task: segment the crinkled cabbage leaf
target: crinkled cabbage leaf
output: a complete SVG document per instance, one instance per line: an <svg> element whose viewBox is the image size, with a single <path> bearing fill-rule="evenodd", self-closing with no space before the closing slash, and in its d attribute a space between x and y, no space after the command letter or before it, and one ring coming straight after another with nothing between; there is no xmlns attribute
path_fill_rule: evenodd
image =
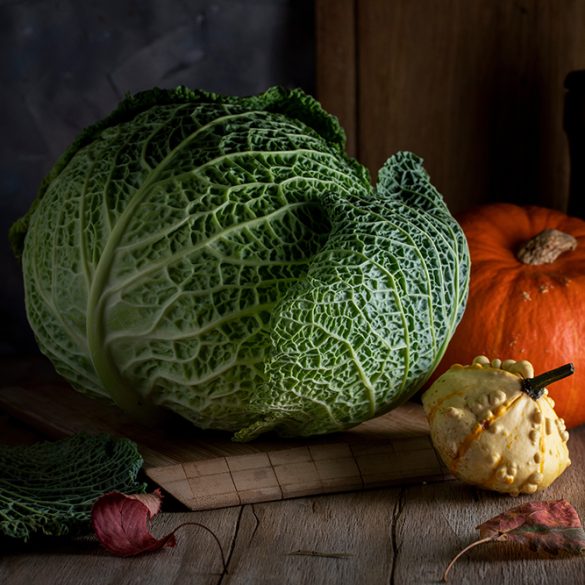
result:
<svg viewBox="0 0 585 585"><path fill-rule="evenodd" d="M393 408L418 390L438 363L463 311L468 290L469 262L465 237L415 154L399 151L386 162L373 189L366 169L344 154L345 136L336 119L302 91L273 88L258 96L240 98L180 88L173 90L153 90L126 98L109 117L86 130L53 167L29 213L12 227L11 239L22 255L28 317L40 347L75 388L92 395L109 397L136 416L148 417L152 408L167 407L201 427L233 431L241 441L272 429L285 436L312 435L342 430Z"/></svg>
<svg viewBox="0 0 585 585"><path fill-rule="evenodd" d="M27 541L36 536L57 536L74 535L89 532L92 505L103 494L112 491L128 493L144 492L147 485L137 480L143 461L134 442L124 438L117 438L104 434L77 434L62 440L41 442L28 445L0 445L0 535Z"/></svg>

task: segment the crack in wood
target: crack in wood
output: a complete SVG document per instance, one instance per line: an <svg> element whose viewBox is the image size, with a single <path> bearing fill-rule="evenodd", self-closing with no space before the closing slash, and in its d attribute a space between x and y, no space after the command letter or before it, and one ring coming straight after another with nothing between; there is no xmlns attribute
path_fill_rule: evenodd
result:
<svg viewBox="0 0 585 585"><path fill-rule="evenodd" d="M222 572L216 585L222 585L224 579L229 573L229 568L235 548L236 548L238 537L240 531L241 523L244 507L242 506L239 510L238 516L235 524L234 533L227 556L225 564Z"/></svg>
<svg viewBox="0 0 585 585"><path fill-rule="evenodd" d="M396 502L392 512L390 531L392 555L392 564L389 579L389 585L395 585L396 569L398 562L398 558L402 545L399 541L398 529L398 525L401 520L405 504L406 494L406 488L400 488Z"/></svg>

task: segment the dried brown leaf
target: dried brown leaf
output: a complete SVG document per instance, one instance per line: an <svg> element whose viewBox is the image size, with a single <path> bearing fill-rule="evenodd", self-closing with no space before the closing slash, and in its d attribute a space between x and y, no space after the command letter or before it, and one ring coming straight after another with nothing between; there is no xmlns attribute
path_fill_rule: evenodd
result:
<svg viewBox="0 0 585 585"><path fill-rule="evenodd" d="M464 554L472 548L484 543L498 541L506 541L519 543L537 552L544 552L550 555L556 555L563 553L574 555L581 555L585 553L585 533L576 510L567 500L562 500L530 502L511 509L479 525L480 539L467 546L454 557L444 572L443 581L447 580L448 574L454 563Z"/></svg>

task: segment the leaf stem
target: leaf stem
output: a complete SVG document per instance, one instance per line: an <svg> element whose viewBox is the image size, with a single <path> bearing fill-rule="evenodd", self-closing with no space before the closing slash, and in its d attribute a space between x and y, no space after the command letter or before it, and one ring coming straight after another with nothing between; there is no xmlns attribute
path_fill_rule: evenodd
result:
<svg viewBox="0 0 585 585"><path fill-rule="evenodd" d="M550 384L560 380L574 373L574 367L573 363L568 363L560 367L541 374L532 378L527 378L522 381L522 390L535 400L539 399L544 393L545 388Z"/></svg>
<svg viewBox="0 0 585 585"><path fill-rule="evenodd" d="M524 264L529 265L540 265L548 263L554 263L561 254L577 249L578 241L574 236L556 229L545 229L524 244L517 254L517 259Z"/></svg>
<svg viewBox="0 0 585 585"><path fill-rule="evenodd" d="M474 547L487 542L493 541L495 539L491 536L489 536L478 540L472 543L467 546L462 550L451 560L444 573L442 579L443 582L447 582L447 577L450 570L457 560L464 554Z"/></svg>
<svg viewBox="0 0 585 585"><path fill-rule="evenodd" d="M178 530L186 526L196 526L208 532L212 536L216 543L218 547L220 554L224 572L227 572L227 564L223 548L221 544L217 535L209 528L203 524L196 522L185 522L176 527L172 532L173 534Z"/></svg>

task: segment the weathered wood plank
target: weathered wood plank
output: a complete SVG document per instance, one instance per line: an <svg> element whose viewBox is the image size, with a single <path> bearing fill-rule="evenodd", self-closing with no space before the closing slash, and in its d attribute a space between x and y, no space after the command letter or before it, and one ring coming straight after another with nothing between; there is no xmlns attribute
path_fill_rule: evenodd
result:
<svg viewBox="0 0 585 585"><path fill-rule="evenodd" d="M0 412L0 444L17 445L30 444L47 438L23 423L4 413Z"/></svg>
<svg viewBox="0 0 585 585"><path fill-rule="evenodd" d="M321 496L197 513L163 513L152 523L155 534L162 535L184 522L201 522L218 536L228 561L227 572L223 571L215 541L204 531L195 527L184 527L178 534L178 547L135 559L117 559L106 554L94 539L88 538L67 542L54 540L19 546L1 543L0 582L15 585L34 583L55 585L143 583L161 585L183 583L194 585L241 585L249 583L331 584L342 585L349 584L437 583L451 557L477 537L476 525L518 504L534 500L565 498L572 502L583 518L585 514L585 491L581 488L585 471L585 426L571 431L570 447L572 466L546 491L535 495L513 498L482 491L455 481L439 484L419 485L330 496ZM453 569L451 582L470 585L486 580L492 583L522 583L554 585L584 582L585 562L582 558L550 559L511 544L486 544L468 553Z"/></svg>
<svg viewBox="0 0 585 585"><path fill-rule="evenodd" d="M347 149L349 156L357 156L356 130L357 120L357 87L355 20L355 0L315 0L316 18L316 92L318 98L327 110L338 117L346 133L347 139Z"/></svg>
<svg viewBox="0 0 585 585"><path fill-rule="evenodd" d="M306 495L341 492L367 488L395 485L405 481L446 479L450 476L438 457L430 440L428 425L420 404L407 403L382 416L335 435L302 439L282 439L267 437L245 444L232 442L227 433L202 431L175 417L157 429L138 424L112 405L95 401L63 385L20 387L0 387L0 409L50 437L66 436L79 432L104 432L129 438L136 442L144 461L147 476L193 511L284 499Z"/></svg>
<svg viewBox="0 0 585 585"><path fill-rule="evenodd" d="M0 562L0 582L12 585L26 585L39 582L47 585L140 584L241 585L254 583L302 585L316 583L324 585L383 584L413 583L419 585L437 583L452 556L477 537L476 525L516 505L533 500L565 498L571 501L581 515L585 516L585 491L581 488L585 470L585 431L585 427L571 431L570 447L573 464L546 492L515 498L490 493L456 482L412 486L328 496L319 496L212 511L187 513L164 513L154 519L154 533L161 536L183 522L194 521L206 525L218 536L228 560L227 572L223 571L216 544L209 534L193 526L179 530L177 547L153 555L130 559L113 558L104 553L95 540L85 539L71 543L39 543L25 547L4 546ZM511 544L499 543L486 545L467 553L452 570L451 582L470 585L487 580L491 583L527 583L539 585L561 585L584 582L585 562L582 558L547 558Z"/></svg>
<svg viewBox="0 0 585 585"><path fill-rule="evenodd" d="M358 149L360 160L375 174L388 156L399 149L412 150L423 157L433 180L454 212L493 200L538 204L564 209L567 201L569 165L567 143L562 127L563 81L569 71L583 66L585 39L576 23L585 23L585 3L569 1L545 2L540 0L498 1L433 0L407 1L365 0L357 3Z"/></svg>
<svg viewBox="0 0 585 585"><path fill-rule="evenodd" d="M245 508L230 564L228 578L223 582L227 585L242 585L250 583L286 583L290 585L317 583L323 585L356 584L364 585L386 583L392 568L392 550L388 542L398 490L370 491L366 497L357 493L332 496L307 498L271 504L256 505Z"/></svg>
<svg viewBox="0 0 585 585"><path fill-rule="evenodd" d="M37 543L26 546L4 545L0 560L0 583L8 585L28 585L35 583L46 585L123 585L134 583L145 585L174 585L185 583L192 585L215 585L222 582L224 571L216 542L206 531L194 526L186 526L177 533L178 544L175 548L163 550L156 554L126 559L113 557L104 551L96 540L90 537L70 542ZM157 515L153 530L158 535L166 534L183 522L196 521L206 525L218 537L226 554L228 554L238 527L241 509L230 509L205 513L192 514L184 513L168 513Z"/></svg>
<svg viewBox="0 0 585 585"><path fill-rule="evenodd" d="M583 520L585 516L585 492L582 487L585 474L585 427L571 432L570 447L572 466L549 488L532 496L510 497L470 487L459 482L412 488L403 491L402 512L398 515L394 531L397 536L394 578L394 583L437 583L450 559L465 546L478 538L476 526L508 509L531 501L567 499L574 505ZM489 543L471 551L460 559L450 573L450 581L459 585L475 585L483 581L491 583L524 583L534 585L561 585L585 582L585 559L578 557L560 559L543 556L511 543Z"/></svg>

